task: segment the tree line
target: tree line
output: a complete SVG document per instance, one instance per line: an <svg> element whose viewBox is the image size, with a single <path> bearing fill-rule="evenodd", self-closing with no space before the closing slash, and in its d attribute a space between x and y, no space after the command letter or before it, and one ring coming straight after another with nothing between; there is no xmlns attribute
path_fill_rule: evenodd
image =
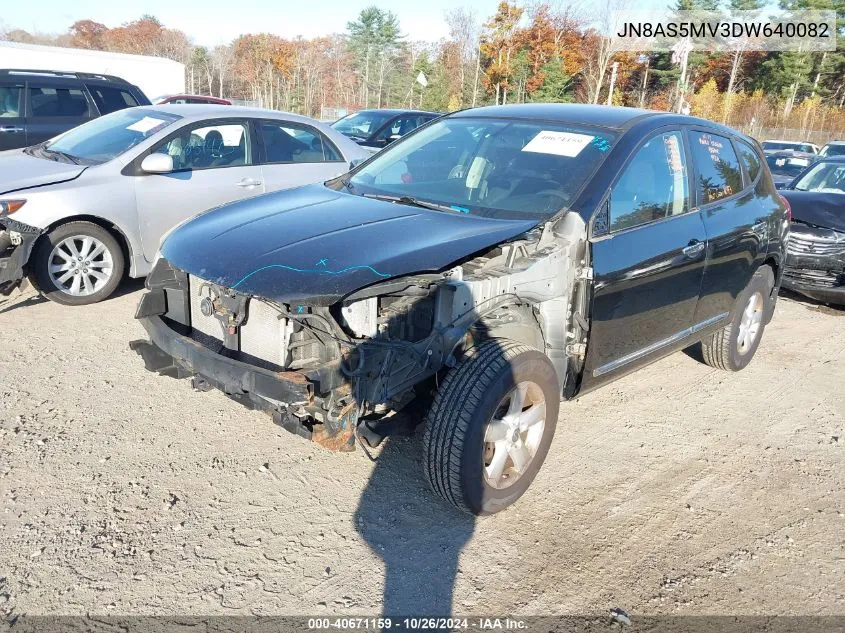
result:
<svg viewBox="0 0 845 633"><path fill-rule="evenodd" d="M481 17L466 9L454 8L445 14L449 35L436 42L411 40L404 35L397 15L374 5L364 9L343 33L314 38L285 39L270 33L242 34L230 43L209 48L195 44L186 32L168 28L152 15L113 28L92 20L79 20L60 35L33 34L16 28L0 33L0 39L168 57L186 64L186 85L190 92L246 100L260 105L319 117L327 108L411 107L443 112L481 105L529 102L572 102L603 103L671 110L689 106L691 113L747 129L789 128L805 135L814 129L845 137L845 0L779 0L782 10L829 9L837 10L838 49L830 52L780 52L734 51L690 54L685 78L668 53L617 51L608 37L612 10L628 8L628 0L600 0L588 8L576 0L538 1L519 3L502 0L491 17ZM733 11L761 8L764 0L677 0L672 9Z"/></svg>

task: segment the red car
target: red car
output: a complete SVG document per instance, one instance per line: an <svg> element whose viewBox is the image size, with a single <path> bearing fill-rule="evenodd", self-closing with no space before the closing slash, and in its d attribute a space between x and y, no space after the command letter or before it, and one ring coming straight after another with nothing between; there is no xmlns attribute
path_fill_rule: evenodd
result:
<svg viewBox="0 0 845 633"><path fill-rule="evenodd" d="M152 102L156 105L165 104L205 104L232 105L230 101L209 96L180 94L176 95L164 95L157 98Z"/></svg>

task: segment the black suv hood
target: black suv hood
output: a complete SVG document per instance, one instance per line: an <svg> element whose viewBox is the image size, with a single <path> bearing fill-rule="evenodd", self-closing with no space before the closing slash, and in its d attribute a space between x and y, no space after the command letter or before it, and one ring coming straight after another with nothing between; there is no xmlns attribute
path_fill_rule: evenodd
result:
<svg viewBox="0 0 845 633"><path fill-rule="evenodd" d="M371 199L332 190L322 185L311 185L230 204L205 213L176 229L164 242L161 254L172 266L211 282L249 294L283 302L310 305L330 305L344 296L365 286L394 277L441 270L457 260L520 235L538 224L535 220L502 220L436 211Z"/></svg>

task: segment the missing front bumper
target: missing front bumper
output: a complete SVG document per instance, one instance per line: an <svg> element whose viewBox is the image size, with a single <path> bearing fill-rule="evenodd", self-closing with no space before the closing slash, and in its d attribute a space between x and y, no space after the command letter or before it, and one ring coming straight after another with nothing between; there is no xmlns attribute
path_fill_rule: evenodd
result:
<svg viewBox="0 0 845 633"><path fill-rule="evenodd" d="M25 267L28 261L37 238L43 233L42 229L30 226L7 217L0 218L0 295L8 295L14 290L21 285L25 277Z"/></svg>
<svg viewBox="0 0 845 633"><path fill-rule="evenodd" d="M174 378L194 377L196 383L214 387L250 409L262 410L272 415L282 426L299 434L307 436L304 432L287 424L283 412L290 407L307 406L313 401L313 387L305 375L299 372L277 372L263 369L220 355L187 336L183 336L172 330L159 316L147 316L139 319L151 339L130 341L130 347L142 357L148 370Z"/></svg>

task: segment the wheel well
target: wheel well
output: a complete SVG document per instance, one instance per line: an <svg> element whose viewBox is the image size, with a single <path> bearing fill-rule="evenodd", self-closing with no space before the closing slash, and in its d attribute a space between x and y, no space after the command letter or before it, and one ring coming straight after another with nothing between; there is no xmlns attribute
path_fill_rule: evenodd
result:
<svg viewBox="0 0 845 633"><path fill-rule="evenodd" d="M769 257L763 262L763 266L768 266L772 269L776 283L777 281L780 268L777 261L774 257Z"/></svg>
<svg viewBox="0 0 845 633"><path fill-rule="evenodd" d="M779 276L780 268L776 259L768 257L761 266L767 266L771 268L773 273L774 284L768 303L768 308L766 312L765 323L768 324L772 320L779 291Z"/></svg>
<svg viewBox="0 0 845 633"><path fill-rule="evenodd" d="M39 239L39 241L47 234L57 228L66 224L73 222L85 221L99 226L110 233L116 240L120 246L124 259L125 264L124 269L124 276L128 275L132 262L130 249L128 240L121 230L114 224L96 216L84 215L78 215L58 220L47 228Z"/></svg>

